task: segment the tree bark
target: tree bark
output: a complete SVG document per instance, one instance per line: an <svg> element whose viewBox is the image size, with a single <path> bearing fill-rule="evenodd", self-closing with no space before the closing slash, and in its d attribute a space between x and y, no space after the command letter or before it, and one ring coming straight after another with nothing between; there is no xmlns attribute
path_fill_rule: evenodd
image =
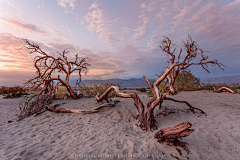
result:
<svg viewBox="0 0 240 160"><path fill-rule="evenodd" d="M177 92L175 88L174 89L174 85L175 79L174 78L170 78L170 76L167 76L167 77L169 84L169 94L172 95L176 94Z"/></svg>
<svg viewBox="0 0 240 160"><path fill-rule="evenodd" d="M65 86L67 89L70 95L70 97L72 97L74 99L78 99L78 96L76 94L69 85L65 85Z"/></svg>
<svg viewBox="0 0 240 160"><path fill-rule="evenodd" d="M192 124L188 122L184 122L175 126L162 129L155 133L154 137L158 139L158 142L165 142L169 145L171 146L172 145L184 147L185 145L185 143L184 142L180 142L177 138L186 137L190 135L194 130L195 129L190 129L192 126Z"/></svg>

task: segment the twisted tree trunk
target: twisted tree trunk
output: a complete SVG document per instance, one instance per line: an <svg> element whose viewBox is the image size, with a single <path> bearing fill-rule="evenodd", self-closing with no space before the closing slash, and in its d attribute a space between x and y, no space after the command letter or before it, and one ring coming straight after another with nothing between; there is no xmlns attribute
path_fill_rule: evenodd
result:
<svg viewBox="0 0 240 160"><path fill-rule="evenodd" d="M112 91L114 91L116 95L116 96L124 98L131 98L134 100L134 104L136 107L139 113L139 116L140 126L142 129L147 131L148 130L155 128L154 110L157 105L162 103L166 95L167 94L161 94L161 92L159 90L159 86L161 83L167 76L171 70L175 67L182 64L178 63L174 63L166 69L166 70L161 77L160 77L155 81L153 85L151 84L145 76L143 77L148 84L150 88L150 89L154 96L150 99L146 105L143 105L138 95L134 93L125 93L119 92L119 88L116 86L112 86L106 90L104 94L99 97L99 94L96 95L96 98L97 102L102 102L104 99L107 100L108 94Z"/></svg>
<svg viewBox="0 0 240 160"><path fill-rule="evenodd" d="M177 93L176 89L174 87L175 79L174 78L170 78L170 76L167 76L167 79L169 83L168 85L169 89L169 94L173 95Z"/></svg>

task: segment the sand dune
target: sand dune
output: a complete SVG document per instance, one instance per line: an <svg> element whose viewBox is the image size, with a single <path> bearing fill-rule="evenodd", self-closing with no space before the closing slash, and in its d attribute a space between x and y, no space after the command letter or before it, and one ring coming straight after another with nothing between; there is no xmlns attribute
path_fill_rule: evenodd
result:
<svg viewBox="0 0 240 160"><path fill-rule="evenodd" d="M98 113L83 115L45 112L37 117L30 117L19 122L7 123L7 121L15 119L14 111L17 107L17 103L22 99L0 99L1 118L0 137L0 159L22 160L41 159L141 159L173 159L177 157L181 159L240 159L240 95L236 95L225 93L214 93L206 91L196 91L192 92L181 92L174 96L174 98L187 101L195 107L199 108L205 111L208 115L203 115L199 113L194 114L188 111L186 105L165 100L160 111L157 107L155 111L158 129L173 126L182 122L191 122L192 126L195 130L191 135L182 139L183 142L187 142L190 152L187 156L187 152L180 148L182 152L182 156L177 152L176 147L158 143L154 136L155 131L151 132L144 132L137 126L138 122L134 117L138 114L132 99L114 98L122 101L113 108L104 109ZM95 105L95 98L84 98L77 100L56 100L52 105L57 104L61 104L60 108L83 109L92 109ZM150 98L143 94L139 95L145 104ZM168 112L173 111L176 113L172 113L167 116L163 116L160 112Z"/></svg>

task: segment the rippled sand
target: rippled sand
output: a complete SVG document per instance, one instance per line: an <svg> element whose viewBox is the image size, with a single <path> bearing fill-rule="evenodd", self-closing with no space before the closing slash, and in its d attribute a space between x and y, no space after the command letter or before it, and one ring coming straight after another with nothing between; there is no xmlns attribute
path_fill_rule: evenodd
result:
<svg viewBox="0 0 240 160"><path fill-rule="evenodd" d="M158 130L162 128L173 126L182 122L190 122L195 130L190 136L182 138L182 141L188 143L189 153L180 148L182 152L182 156L177 152L176 147L158 143L153 136L156 131L150 132L144 132L137 126L138 122L134 117L138 114L132 99L114 98L121 100L114 108L104 109L98 113L83 115L45 112L37 117L30 117L19 122L7 123L7 121L16 119L15 111L21 98L13 99L4 99L0 98L0 116L1 120L0 133L0 159L22 160L41 159L138 159L175 159L172 157L177 157L181 159L240 159L240 95L235 95L227 93L214 93L207 91L195 91L193 92L181 92L174 96L175 99L186 100L195 107L199 108L206 112L207 116L198 113L194 114L188 111L188 107L184 104L168 101L164 101L161 111L158 107L155 110ZM57 104L61 104L60 108L84 109L88 110L95 106L95 98L84 98L77 100L56 100L52 105ZM147 95L141 94L140 96L145 105L150 98ZM173 111L176 113L172 113L166 116L157 113Z"/></svg>

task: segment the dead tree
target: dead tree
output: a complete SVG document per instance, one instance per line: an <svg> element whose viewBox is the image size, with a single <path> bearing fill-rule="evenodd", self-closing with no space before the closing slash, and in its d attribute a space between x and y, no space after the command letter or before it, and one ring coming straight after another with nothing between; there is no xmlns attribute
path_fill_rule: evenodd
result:
<svg viewBox="0 0 240 160"><path fill-rule="evenodd" d="M176 62L173 60L171 64L167 67L164 73L152 84L149 81L145 76L143 77L149 86L153 96L148 102L146 105L143 104L139 97L136 93L125 93L119 92L119 88L116 86L112 86L107 89L101 96L97 95L96 94L96 98L97 102L101 102L104 100L108 101L108 95L111 91L115 91L116 96L124 98L132 98L137 109L139 114L140 127L144 130L150 130L154 128L155 128L154 110L157 105L161 105L164 99L165 100L171 100L176 102L185 103L187 104L192 112L194 112L194 110L198 110L202 113L204 113L203 111L197 108L193 107L188 103L185 101L181 101L166 97L166 93L161 93L159 89L159 85L168 77L172 70L173 70L177 67L178 69L186 67L195 64L189 63L190 61L194 56L194 54L198 54L192 52L188 55L183 62L179 62L180 56L179 54L178 61ZM64 108L56 110L52 109L49 108L50 111L55 112L62 112L73 113L73 112L72 110L66 109ZM204 65L208 63L202 62L207 58L202 55L203 57L203 61L202 59L201 64L204 68ZM172 53L172 57L175 58L175 57ZM215 64L219 65L221 64L217 63ZM84 113L81 110L80 113ZM76 114L77 112L78 111L74 111Z"/></svg>
<svg viewBox="0 0 240 160"><path fill-rule="evenodd" d="M167 60L167 65L171 65L176 63L180 63L180 65L175 66L171 71L169 75L167 75L167 80L165 84L163 86L163 90L169 90L169 94L174 94L176 93L176 89L174 88L174 84L177 77L180 71L188 68L193 65L201 65L203 69L210 73L208 69L209 65L215 66L221 68L219 69L225 70L221 67L227 67L220 63L219 63L217 59L212 60L208 60L208 56L204 55L205 51L206 53L207 51L202 50L196 42L192 40L192 39L188 34L188 40L185 42L184 40L183 43L184 49L180 48L179 54L175 54L176 48L176 44L173 44L171 40L167 37L165 36L163 37L164 39L159 47L163 50L162 51L166 53L169 57L168 62ZM195 61L193 60L198 58L196 57L200 57L200 60L196 60Z"/></svg>
<svg viewBox="0 0 240 160"><path fill-rule="evenodd" d="M26 46L21 47L24 48L31 53L29 54L36 53L36 55L34 59L34 65L36 69L36 77L32 78L28 81L25 83L36 88L42 87L45 91L46 94L46 92L50 92L59 85L62 85L66 87L69 93L71 98L76 99L78 98L77 94L73 91L69 84L70 75L74 72L78 72L79 78L75 84L79 85L83 84L81 80L81 75L83 71L86 74L90 65L89 61L88 63L88 58L82 58L77 55L79 54L76 54L74 59L73 61L69 60L67 55L65 55L69 52L64 50L61 54L58 51L59 56L57 57L52 56L49 54L43 51L37 44L29 42L27 39L23 39L26 44ZM59 76L54 76L54 72L58 72L58 74L62 74L62 76L58 75ZM63 79L63 75L65 76Z"/></svg>
<svg viewBox="0 0 240 160"><path fill-rule="evenodd" d="M100 96L96 94L96 98L97 102L102 102L103 100L107 100L108 102L108 95L111 91L115 91L116 96L124 98L132 98L137 109L139 114L140 127L144 130L150 130L154 128L155 128L154 110L157 105L161 105L164 99L165 100L171 100L177 102L185 103L189 106L191 111L194 112L194 109L201 111L201 113L205 113L203 111L197 108L192 107L190 104L185 101L180 101L170 98L166 98L166 93L162 94L159 89L159 86L168 75L174 67L179 66L177 65L182 65L182 63L174 63L167 67L167 69L152 85L149 81L145 76L143 77L148 84L153 95L153 97L148 101L149 102L145 105L144 106L139 97L136 93L125 93L119 92L119 90L117 86L112 86L105 91L105 93Z"/></svg>
<svg viewBox="0 0 240 160"><path fill-rule="evenodd" d="M83 84L81 80L81 75L83 71L86 74L90 65L87 58L80 58L76 53L74 60L70 62L70 60L66 54L69 53L65 50L61 53L58 52L59 56L55 57L43 51L37 44L29 42L26 38L22 40L27 44L20 49L25 49L31 54L35 53L36 55L34 59L34 65L36 69L36 76L27 81L24 85L30 86L37 93L23 99L19 105L19 115L18 113L19 121L31 115L39 112L44 109L46 105L50 104L54 98L56 89L57 89L58 85L62 85L66 87L69 93L71 98L76 99L79 97L72 89L69 84L70 75L75 72L78 72L79 78L76 82L77 86ZM54 73L58 72L58 76ZM61 76L59 74L63 75Z"/></svg>

